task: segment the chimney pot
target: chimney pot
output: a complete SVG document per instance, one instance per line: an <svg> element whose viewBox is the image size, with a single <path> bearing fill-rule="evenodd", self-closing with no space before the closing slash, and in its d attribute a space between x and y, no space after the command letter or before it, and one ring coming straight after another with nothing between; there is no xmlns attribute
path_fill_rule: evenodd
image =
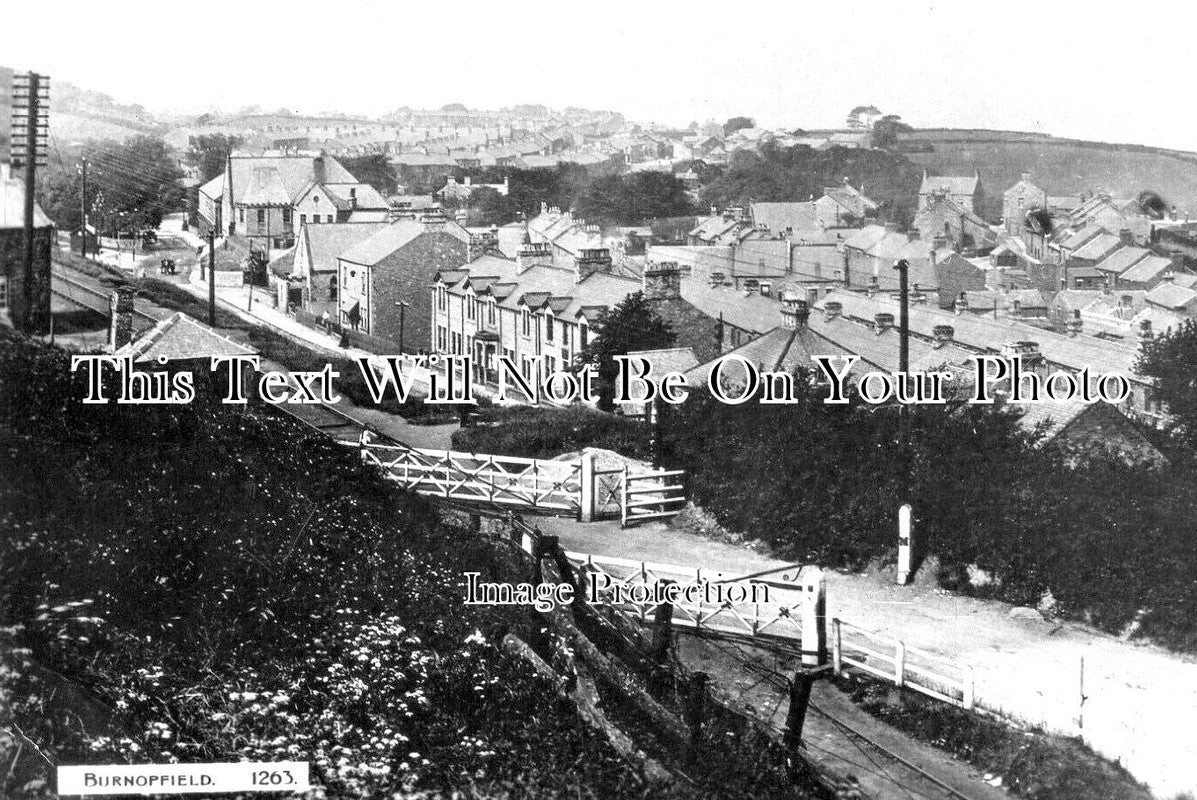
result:
<svg viewBox="0 0 1197 800"><path fill-rule="evenodd" d="M838 318L842 313L842 303L838 301L829 301L824 303L824 311L825 319L829 321Z"/></svg>
<svg viewBox="0 0 1197 800"><path fill-rule="evenodd" d="M875 314L875 332L879 335L893 327L895 319L894 314L887 312L879 312Z"/></svg>

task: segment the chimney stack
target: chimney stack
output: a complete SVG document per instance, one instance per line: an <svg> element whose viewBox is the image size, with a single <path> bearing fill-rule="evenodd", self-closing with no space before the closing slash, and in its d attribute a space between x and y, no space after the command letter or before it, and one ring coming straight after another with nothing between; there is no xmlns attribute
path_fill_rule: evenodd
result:
<svg viewBox="0 0 1197 800"><path fill-rule="evenodd" d="M650 300L671 300L680 298L680 288L681 274L677 262L648 263L643 274L643 284L645 297Z"/></svg>
<svg viewBox="0 0 1197 800"><path fill-rule="evenodd" d="M1139 336L1142 341L1150 341L1153 337L1151 320L1145 319L1140 322Z"/></svg>
<svg viewBox="0 0 1197 800"><path fill-rule="evenodd" d="M824 303L824 316L826 321L831 321L842 315L842 303L838 301L828 301Z"/></svg>
<svg viewBox="0 0 1197 800"><path fill-rule="evenodd" d="M113 352L130 343L133 331L132 324L134 305L135 289L128 285L121 285L110 296L110 310L109 347Z"/></svg>
<svg viewBox="0 0 1197 800"><path fill-rule="evenodd" d="M552 257L551 244L544 242L525 242L517 249L517 274L521 274L533 266L552 266Z"/></svg>
<svg viewBox="0 0 1197 800"><path fill-rule="evenodd" d="M1119 231L1119 239L1124 246L1133 246L1135 243L1133 232L1128 228L1124 228Z"/></svg>
<svg viewBox="0 0 1197 800"><path fill-rule="evenodd" d="M933 348L938 349L954 341L954 327L946 324L942 324L933 326Z"/></svg>
<svg viewBox="0 0 1197 800"><path fill-rule="evenodd" d="M1074 309L1072 317L1066 322L1066 332L1069 337L1076 337L1081 333L1083 326L1080 309Z"/></svg>
<svg viewBox="0 0 1197 800"><path fill-rule="evenodd" d="M877 312L875 316L874 332L879 336L893 327L895 320L894 314L887 312Z"/></svg>
<svg viewBox="0 0 1197 800"><path fill-rule="evenodd" d="M968 311L969 307L966 292L960 292L960 293L954 304L954 310L957 315L963 314L964 312Z"/></svg>

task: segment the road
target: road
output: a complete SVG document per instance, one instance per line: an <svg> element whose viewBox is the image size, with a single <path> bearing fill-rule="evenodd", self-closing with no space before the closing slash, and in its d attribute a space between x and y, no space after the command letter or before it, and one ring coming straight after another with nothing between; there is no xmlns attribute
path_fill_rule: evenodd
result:
<svg viewBox="0 0 1197 800"><path fill-rule="evenodd" d="M1046 730L1071 735L1082 734L1092 749L1121 764L1163 797L1197 788L1197 740L1187 734L1187 720L1197 717L1197 662L1159 648L1124 641L1078 624L1062 624L1010 616L1011 605L948 593L923 576L912 586L896 586L891 572L878 575L827 571L828 615L975 667L978 704ZM744 546L722 543L657 523L622 530L617 520L584 524L560 518L538 520L542 532L557 535L566 550L744 574L785 566L785 562L758 553Z"/></svg>

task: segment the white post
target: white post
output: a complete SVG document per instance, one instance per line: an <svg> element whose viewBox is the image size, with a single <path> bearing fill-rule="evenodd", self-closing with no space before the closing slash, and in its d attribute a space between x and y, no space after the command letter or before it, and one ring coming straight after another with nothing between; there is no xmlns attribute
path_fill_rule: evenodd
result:
<svg viewBox="0 0 1197 800"><path fill-rule="evenodd" d="M905 645L903 641L898 641L896 645L894 664L894 679L896 686L900 687L904 686L904 676L906 653Z"/></svg>
<svg viewBox="0 0 1197 800"><path fill-rule="evenodd" d="M912 560L913 535L911 519L912 507L908 504L903 504L899 510L898 562L896 582L900 585L906 585L910 579Z"/></svg>
<svg viewBox="0 0 1197 800"><path fill-rule="evenodd" d="M581 457L580 472L580 522L587 523L594 521L597 492L595 469L595 457L593 453L584 451Z"/></svg>
<svg viewBox="0 0 1197 800"><path fill-rule="evenodd" d="M836 618L832 620L832 660L834 673L838 675L842 673L842 651L841 628L840 620Z"/></svg>
<svg viewBox="0 0 1197 800"><path fill-rule="evenodd" d="M802 665L807 666L818 666L826 662L826 583L823 571L817 567L803 570L802 579L803 585L802 622Z"/></svg>
<svg viewBox="0 0 1197 800"><path fill-rule="evenodd" d="M965 666L963 670L963 707L967 710L973 710L975 703L975 676L972 666Z"/></svg>

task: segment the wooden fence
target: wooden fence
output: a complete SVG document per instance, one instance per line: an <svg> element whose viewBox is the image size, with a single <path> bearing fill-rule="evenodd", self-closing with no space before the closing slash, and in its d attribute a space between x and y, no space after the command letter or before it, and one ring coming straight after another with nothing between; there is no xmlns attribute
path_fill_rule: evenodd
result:
<svg viewBox="0 0 1197 800"><path fill-rule="evenodd" d="M961 707L972 710L975 704L975 680L972 668L910 646L902 641L871 632L838 619L832 619L830 636L833 668L838 675L846 665L855 668L881 679Z"/></svg>

